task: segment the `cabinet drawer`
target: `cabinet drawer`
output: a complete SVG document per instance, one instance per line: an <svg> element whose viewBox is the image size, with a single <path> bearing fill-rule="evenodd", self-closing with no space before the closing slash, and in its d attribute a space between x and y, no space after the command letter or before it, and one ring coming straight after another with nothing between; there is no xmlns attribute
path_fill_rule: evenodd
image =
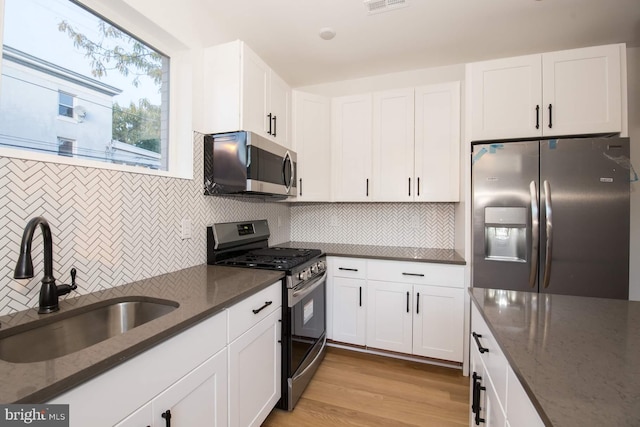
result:
<svg viewBox="0 0 640 427"><path fill-rule="evenodd" d="M282 282L278 281L272 285L234 305L227 309L228 317L228 344L248 330L263 319L267 317L276 310L281 310L282 292Z"/></svg>
<svg viewBox="0 0 640 427"><path fill-rule="evenodd" d="M486 368L486 373L490 378L500 402L506 402L507 376L508 363L503 353L499 347L494 337L479 311L473 303L472 306L470 346L478 348L478 344L472 333L480 335L477 339L481 346L489 350L480 354L480 356Z"/></svg>
<svg viewBox="0 0 640 427"><path fill-rule="evenodd" d="M394 282L431 285L455 287L464 288L464 266L445 264L377 260L376 260L370 260L367 265L367 279Z"/></svg>
<svg viewBox="0 0 640 427"><path fill-rule="evenodd" d="M343 258L329 257L327 260L329 267L330 274L334 277L340 277L366 279L367 270L367 260L358 258Z"/></svg>

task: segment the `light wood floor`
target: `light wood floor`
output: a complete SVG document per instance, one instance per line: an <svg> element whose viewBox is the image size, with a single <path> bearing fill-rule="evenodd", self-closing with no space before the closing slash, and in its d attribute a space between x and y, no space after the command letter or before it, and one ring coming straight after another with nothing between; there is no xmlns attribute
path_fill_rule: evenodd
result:
<svg viewBox="0 0 640 427"><path fill-rule="evenodd" d="M275 409L263 423L263 427L366 426L468 426L469 396L469 378L463 376L461 370L452 369L329 347L325 358L294 410L290 412Z"/></svg>

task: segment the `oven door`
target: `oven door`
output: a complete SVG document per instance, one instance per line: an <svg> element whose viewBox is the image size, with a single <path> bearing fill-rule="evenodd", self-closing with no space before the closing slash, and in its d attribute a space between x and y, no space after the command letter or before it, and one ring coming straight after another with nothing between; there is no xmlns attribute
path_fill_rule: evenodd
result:
<svg viewBox="0 0 640 427"><path fill-rule="evenodd" d="M287 344L289 351L288 376L287 380L288 390L288 410L292 409L306 387L324 356L326 343L326 272L322 276L300 285L296 288L288 290L289 322L289 333L287 339Z"/></svg>

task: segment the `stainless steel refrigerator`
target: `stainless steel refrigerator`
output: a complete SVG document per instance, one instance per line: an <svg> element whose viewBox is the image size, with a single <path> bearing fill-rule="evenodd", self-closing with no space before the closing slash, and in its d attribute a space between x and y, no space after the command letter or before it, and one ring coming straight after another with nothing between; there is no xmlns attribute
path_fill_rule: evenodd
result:
<svg viewBox="0 0 640 427"><path fill-rule="evenodd" d="M473 246L472 285L478 287L572 295L628 299L629 249L629 194L630 170L628 138L576 138L534 141L500 142L474 145L472 157L473 221Z"/></svg>

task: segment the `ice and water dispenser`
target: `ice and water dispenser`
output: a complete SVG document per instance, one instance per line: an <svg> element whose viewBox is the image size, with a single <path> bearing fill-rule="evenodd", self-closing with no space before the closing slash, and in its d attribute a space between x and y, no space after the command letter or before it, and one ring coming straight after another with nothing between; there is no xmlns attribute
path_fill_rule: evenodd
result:
<svg viewBox="0 0 640 427"><path fill-rule="evenodd" d="M485 236L485 259L488 260L512 262L526 262L527 209L524 207L486 207L484 214Z"/></svg>

